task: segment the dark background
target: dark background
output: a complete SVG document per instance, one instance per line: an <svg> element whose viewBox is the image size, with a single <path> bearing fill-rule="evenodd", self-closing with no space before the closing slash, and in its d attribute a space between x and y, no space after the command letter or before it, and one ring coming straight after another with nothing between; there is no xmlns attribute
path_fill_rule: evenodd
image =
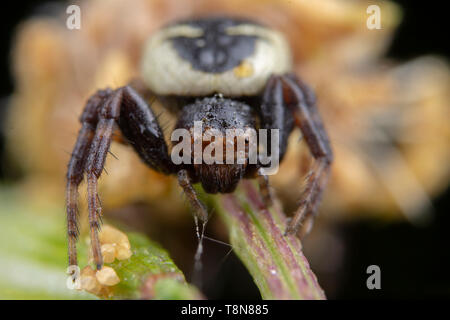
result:
<svg viewBox="0 0 450 320"><path fill-rule="evenodd" d="M346 249L346 256L336 293L331 298L415 298L450 297L450 247L450 218L448 212L450 200L450 191L448 191L434 201L435 215L434 223L426 227L418 228L406 223L385 224L378 221L368 220L353 221L339 226L339 233L344 235L344 245ZM405 0L397 0L404 10L404 20L398 30L388 55L400 61L431 53L449 57L448 43L448 17L444 6L445 2L431 1L424 2ZM43 1L12 1L0 9L1 20L0 39L0 121L4 120L5 100L13 89L9 67L9 50L15 28L18 22L39 11L37 8ZM205 288L209 297L231 298L260 297L255 286L236 256L230 256L221 267L221 279L232 279L232 281L224 281L220 295L211 288ZM372 264L380 265L382 273L382 290L367 290L366 281L368 276L365 272L365 268ZM4 157L4 145L3 137L0 133L0 181L5 175L1 162ZM239 289L234 285L239 282Z"/></svg>

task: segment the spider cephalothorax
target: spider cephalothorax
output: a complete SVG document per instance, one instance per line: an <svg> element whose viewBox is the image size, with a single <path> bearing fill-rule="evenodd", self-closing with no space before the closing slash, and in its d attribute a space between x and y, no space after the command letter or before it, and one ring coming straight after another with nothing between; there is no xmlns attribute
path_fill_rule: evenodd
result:
<svg viewBox="0 0 450 320"><path fill-rule="evenodd" d="M146 164L153 169L163 173L177 175L180 184L199 218L205 221L207 217L206 208L198 199L192 183L201 183L207 193L231 193L242 178L258 178L267 206L271 205L268 180L264 170L270 163L262 162L258 157L252 158L251 137L260 138L258 130L277 130L278 140L276 153L281 161L286 150L288 138L294 127L299 127L315 161L298 209L287 227L287 233L295 233L304 220L310 221L316 210L327 179L332 158L332 152L320 117L315 106L315 98L311 90L291 72L291 54L286 41L280 33L250 21L223 17L212 17L178 22L161 29L152 36L147 43L142 58L142 81L139 86L128 85L117 89L98 90L88 101L80 119L82 126L68 167L67 182L67 207L69 246L69 265L77 265L76 247L77 229L77 189L86 174L87 179L89 215L92 249L97 268L101 268L103 262L97 232L100 221L100 204L97 192L97 181L101 174L114 132L117 128ZM156 96L168 110L176 115L178 119L174 129L194 134L188 145L195 147L198 142L194 132L197 124L201 125L200 133L202 137L209 131L217 134L213 140L201 140L198 145L202 153L210 147L212 142L228 147L229 141L225 137L229 130L239 133L244 140L242 155L233 144L231 162L225 161L225 155L213 151L215 162L198 162L192 148L183 154L190 161L178 162L170 154L157 118L142 96ZM266 146L271 152L275 151L275 144L270 143ZM239 152L242 161L237 161Z"/></svg>
<svg viewBox="0 0 450 320"><path fill-rule="evenodd" d="M193 138L192 145L195 145L196 139L194 130L196 122L201 124L199 135L201 146L201 156L205 152L205 148L210 144L212 139L203 139L208 136L208 132L216 133L215 138L222 150L226 150L226 134L232 130L241 130L245 135L246 129L254 129L256 125L255 120L255 116L251 107L244 103L224 98L220 96L215 96L197 100L195 103L185 105L181 111L175 130L182 128L187 130ZM209 193L225 193L232 192L241 178L256 168L246 161L243 163L237 163L236 147L237 143L232 148L233 155L232 160L228 165L226 161L226 152L222 152L220 157L221 163L208 161L202 157L200 163L195 163L195 159L194 148L190 148L191 152L190 161L182 167L189 172L189 175L193 183L198 182L202 184L204 190Z"/></svg>

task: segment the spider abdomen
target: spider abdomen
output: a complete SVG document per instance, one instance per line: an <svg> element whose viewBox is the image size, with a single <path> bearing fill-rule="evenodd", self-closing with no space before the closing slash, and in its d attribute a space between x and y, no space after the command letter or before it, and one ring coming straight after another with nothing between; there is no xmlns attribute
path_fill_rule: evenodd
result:
<svg viewBox="0 0 450 320"><path fill-rule="evenodd" d="M215 93L221 93L227 96L249 96L259 94L270 76L274 74L282 74L291 70L291 53L287 42L281 33L250 21L220 17L213 17L179 22L168 26L155 33L148 41L144 51L142 63L142 77L151 90L157 94L162 95L193 96L203 96Z"/></svg>

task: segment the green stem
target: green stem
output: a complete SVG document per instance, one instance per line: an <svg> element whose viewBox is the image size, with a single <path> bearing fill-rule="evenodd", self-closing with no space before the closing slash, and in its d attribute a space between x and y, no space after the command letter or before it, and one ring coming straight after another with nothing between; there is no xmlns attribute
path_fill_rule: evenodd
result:
<svg viewBox="0 0 450 320"><path fill-rule="evenodd" d="M325 299L325 295L302 252L302 246L300 240L294 235L285 236L284 232L286 225L286 217L282 212L277 204L271 209L266 209L254 185L250 182L244 181L236 193L217 197L216 204L218 211L228 227L229 231L230 241L235 252L246 266L253 278L261 293L263 299Z"/></svg>

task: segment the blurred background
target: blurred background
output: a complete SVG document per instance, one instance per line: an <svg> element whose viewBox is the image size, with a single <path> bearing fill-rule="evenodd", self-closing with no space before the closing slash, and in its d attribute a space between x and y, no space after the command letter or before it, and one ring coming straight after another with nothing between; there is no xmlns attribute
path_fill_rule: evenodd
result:
<svg viewBox="0 0 450 320"><path fill-rule="evenodd" d="M337 164L315 228L304 244L306 256L329 298L435 298L450 297L450 267L449 198L449 89L447 23L444 10L437 2L427 3L398 0L382 4L382 31L360 31L356 25L366 18L364 1L318 1L316 5L307 5L298 0L298 11L289 12L290 1L173 1L95 1L82 3L82 30L69 32L65 27L65 2L22 1L11 3L1 11L0 92L0 209L0 263L0 298L56 298L59 292L41 296L35 284L7 280L8 265L27 260L12 252L29 245L29 231L45 233L47 227L39 222L58 218L57 234L64 238L64 171L78 128L77 119L85 100L95 89L106 85L117 86L134 76L141 43L147 33L175 17L204 12L237 12L250 15L285 31L294 47L297 71L316 89L320 102L319 106L337 152ZM147 171L126 147L114 146L119 161L107 163L108 177L102 178L101 193L106 209L106 217L129 229L143 232L167 249L189 280L192 273L196 241L191 217L171 179ZM247 271L228 246L211 241L205 241L203 290L208 298L259 299L259 293ZM294 146L273 183L287 211L291 213L299 194L289 190L301 190L301 178L292 179L293 171L299 175L306 170L297 166L298 158L304 156L304 148ZM366 268L374 264L381 267L381 290L368 290ZM213 218L208 231L210 237L226 242L227 238L220 221ZM57 247L57 266L65 270L65 237ZM146 15L141 6L150 6L154 13ZM21 204L19 211L28 211L15 216L16 202ZM47 260L34 252L40 262ZM123 13L118 23L117 12Z"/></svg>

